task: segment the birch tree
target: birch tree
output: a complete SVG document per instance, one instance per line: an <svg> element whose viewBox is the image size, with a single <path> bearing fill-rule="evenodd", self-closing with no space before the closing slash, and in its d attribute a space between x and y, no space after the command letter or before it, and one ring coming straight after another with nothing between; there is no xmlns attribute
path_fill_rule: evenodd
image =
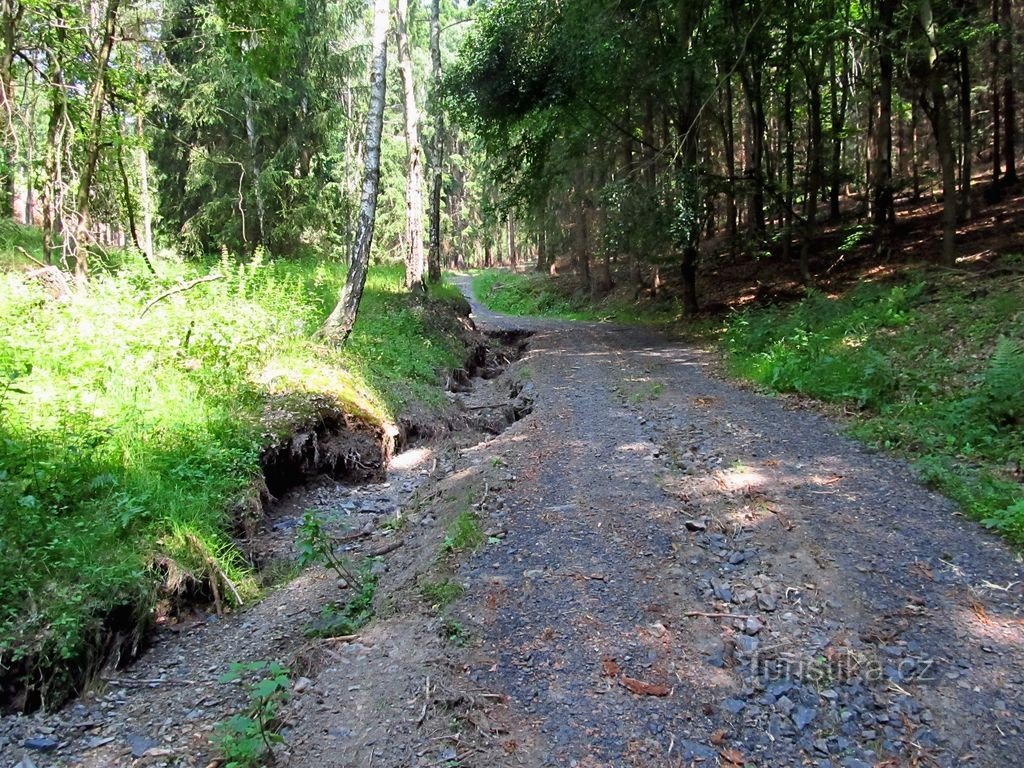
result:
<svg viewBox="0 0 1024 768"><path fill-rule="evenodd" d="M381 141L386 93L387 45L389 0L375 0L372 39L372 58L370 70L370 86L369 109L366 123L363 176L357 226L347 278L338 303L326 321L322 334L329 340L342 345L347 339L355 323L366 280L373 235L380 178Z"/></svg>

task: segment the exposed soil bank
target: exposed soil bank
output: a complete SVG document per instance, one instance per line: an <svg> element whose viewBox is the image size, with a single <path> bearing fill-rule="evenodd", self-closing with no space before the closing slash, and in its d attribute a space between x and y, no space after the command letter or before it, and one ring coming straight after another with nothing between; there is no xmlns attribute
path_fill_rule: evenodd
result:
<svg viewBox="0 0 1024 768"><path fill-rule="evenodd" d="M349 485L383 481L392 456L411 446L439 439L458 429L477 428L486 420L486 432L502 429L530 411L517 390L510 398L515 404L502 404L495 413L465 412L454 406L440 412L415 407L395 424L379 424L341 410L333 401L318 399L312 416L292 429L291 434L264 449L260 457L261 473L252 490L233 511L233 527L240 550L257 571L264 565L257 540L273 504L290 490L323 477ZM221 612L223 606L210 573L191 574L182 579L171 562L157 555L152 564L155 580L162 582L145 602L118 606L107 614L98 625L91 643L79 656L68 659L43 659L32 655L0 666L0 712L31 712L40 708L55 709L88 688L102 672L124 669L148 649L154 624L167 618L185 615L193 610ZM524 351L528 334L500 332L487 336L476 331L468 321L451 314L444 322L459 326L459 333L471 351L463 367L447 374L443 379L447 390L469 392L476 378L493 379Z"/></svg>

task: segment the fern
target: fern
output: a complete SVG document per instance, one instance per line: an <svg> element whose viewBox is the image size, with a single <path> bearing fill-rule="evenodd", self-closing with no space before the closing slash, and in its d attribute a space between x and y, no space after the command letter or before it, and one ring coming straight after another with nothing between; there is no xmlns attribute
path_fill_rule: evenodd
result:
<svg viewBox="0 0 1024 768"><path fill-rule="evenodd" d="M988 411L994 420L1001 423L1013 422L1024 416L1024 345L1019 341L1002 335L998 340L984 376L982 389Z"/></svg>

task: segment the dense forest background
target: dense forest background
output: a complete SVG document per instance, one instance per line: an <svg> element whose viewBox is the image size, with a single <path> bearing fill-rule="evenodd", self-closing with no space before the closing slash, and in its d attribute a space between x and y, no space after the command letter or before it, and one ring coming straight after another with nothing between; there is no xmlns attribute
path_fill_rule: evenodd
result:
<svg viewBox="0 0 1024 768"><path fill-rule="evenodd" d="M702 251L782 252L810 280L809 252L822 222L854 214L863 225L857 234L885 252L901 201L933 196L943 201L942 245L933 256L949 265L957 254L956 227L1015 181L1021 116L1020 9L1008 0L983 6L968 2L694 2L585 0L557 3L415 3L406 11L407 47L392 44L376 253L400 256L427 233L421 224L409 239L405 181L424 147L428 172L442 171L443 249L447 263L533 262L541 269L564 253L597 293L611 288L615 265L627 267L635 284L650 284L664 267L681 268L688 308L696 308L694 275ZM42 227L48 262L87 272L88 251L129 244L151 260L165 247L189 258L221 251L251 255L260 247L280 258L305 252L345 260L355 232L366 108L369 4L355 0L268 3L198 2L33 2L4 2L1 72L4 124L2 173L7 214ZM406 99L406 61L412 82L412 100ZM436 53L429 30L436 9ZM432 177L419 195L432 196Z"/></svg>

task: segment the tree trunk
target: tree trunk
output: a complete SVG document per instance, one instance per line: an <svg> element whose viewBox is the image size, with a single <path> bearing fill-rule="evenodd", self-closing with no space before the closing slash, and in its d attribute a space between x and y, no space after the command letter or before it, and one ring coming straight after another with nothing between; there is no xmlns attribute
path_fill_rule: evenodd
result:
<svg viewBox="0 0 1024 768"><path fill-rule="evenodd" d="M430 22L430 47L432 70L433 93L431 106L434 112L434 132L431 163L432 167L432 189L431 196L428 262L428 280L430 284L438 284L441 279L441 217L442 167L445 137L444 116L442 106L438 103L442 79L440 44L440 0L432 0Z"/></svg>
<svg viewBox="0 0 1024 768"><path fill-rule="evenodd" d="M16 109L13 79L13 64L17 42L17 29L25 10L21 4L12 0L5 0L2 4L2 31L3 49L0 53L0 109L4 116L3 158L5 176L3 180L4 197L4 209L0 212L5 216L13 216L15 169L17 157L17 136L15 116Z"/></svg>
<svg viewBox="0 0 1024 768"><path fill-rule="evenodd" d="M255 107L251 95L247 90L244 97L245 107L245 124L249 156L249 163L248 174L251 178L251 185L256 206L257 218L257 242L253 245L265 245L265 204L261 184L262 169L258 153L258 140L255 121ZM244 242L249 242L248 234L245 229L243 216L242 237Z"/></svg>
<svg viewBox="0 0 1024 768"><path fill-rule="evenodd" d="M766 227L764 197L764 155L766 126L761 83L761 73L753 66L752 71L743 75L742 80L747 101L748 119L748 161L744 172L751 187L748 197L748 224L756 234L764 234Z"/></svg>
<svg viewBox="0 0 1024 768"><path fill-rule="evenodd" d="M735 139L732 80L731 76L727 76L725 81L724 96L724 145L726 172L728 177L727 194L727 227L730 239L730 252L734 251L738 232L738 214L736 188Z"/></svg>
<svg viewBox="0 0 1024 768"><path fill-rule="evenodd" d="M344 343L350 335L356 320L368 270L373 235L380 176L381 141L386 92L387 38L389 10L389 0L375 0L372 40L372 57L370 77L370 101L366 125L363 176L360 207L355 239L346 282L338 303L326 321L323 331L326 338L337 343Z"/></svg>
<svg viewBox="0 0 1024 768"><path fill-rule="evenodd" d="M844 52L842 68L837 76L834 54L830 59L830 75L831 83L830 94L832 151L830 173L830 206L829 217L833 222L840 218L840 196L843 172L844 131L849 100L849 58Z"/></svg>
<svg viewBox="0 0 1024 768"><path fill-rule="evenodd" d="M888 249L890 230L895 217L892 166L892 95L894 64L892 51L894 18L896 7L896 0L878 0L877 14L878 34L876 38L878 53L878 75L876 93L876 111L872 141L871 184L872 222L876 229L876 248L882 254Z"/></svg>
<svg viewBox="0 0 1024 768"><path fill-rule="evenodd" d="M965 220L970 220L972 213L971 192L972 156L973 150L972 131L971 83L969 50L964 44L958 50L960 85L959 101L960 111L960 148L961 152L960 183L960 212Z"/></svg>
<svg viewBox="0 0 1024 768"><path fill-rule="evenodd" d="M919 0L919 20L928 45L927 62L927 75L921 101L924 109L931 123L941 171L943 194L943 242L941 256L943 264L950 267L956 264L956 229L958 217L958 201L956 183L956 165L950 117L943 81L938 65L939 56L936 27L930 0Z"/></svg>
<svg viewBox="0 0 1024 768"><path fill-rule="evenodd" d="M787 30L784 53L785 67L783 98L784 179L783 239L782 244L782 262L788 264L792 254L793 228L793 206L795 198L795 152L793 132L793 103L792 92L793 88L792 77L793 46L792 32ZM803 273L803 265L801 261L801 273Z"/></svg>
<svg viewBox="0 0 1024 768"><path fill-rule="evenodd" d="M405 262L405 288L418 292L424 289L424 273L425 259L423 239L423 212L422 189L423 184L422 153L419 136L419 115L416 102L414 73L408 32L409 14L408 0L397 0L396 10L398 61L403 93L404 121L407 156L406 223L407 248Z"/></svg>
<svg viewBox="0 0 1024 768"><path fill-rule="evenodd" d="M993 34L990 45L991 65L990 99L992 119L992 179L994 183L1000 182L1002 153L1001 142L1001 128L1000 109L1001 105L1000 78L1002 70L1000 38L998 34ZM1000 21L1000 0L991 0L992 25L998 28Z"/></svg>
<svg viewBox="0 0 1024 768"><path fill-rule="evenodd" d="M103 30L88 101L89 116L87 124L87 137L83 164L79 177L73 233L69 233L71 238L69 254L73 260L76 281L83 283L88 277L88 261L83 241L87 238L91 204L92 185L102 145L102 132L103 110L106 98L107 71L115 39L117 17L120 0L109 0L104 17Z"/></svg>
<svg viewBox="0 0 1024 768"><path fill-rule="evenodd" d="M800 254L800 272L802 281L807 285L812 282L809 260L811 246L816 233L818 201L823 177L823 136L821 90L823 73L818 64L811 64L806 76L809 96L809 110L808 179L807 184L804 234Z"/></svg>
<svg viewBox="0 0 1024 768"><path fill-rule="evenodd" d="M1003 114L1004 122L1003 145L1005 176L1006 181L1012 183L1017 181L1015 150L1016 124L1015 92L1013 80L1014 58L1012 11L1011 0L1001 0L1002 8L1001 29L1003 76Z"/></svg>
<svg viewBox="0 0 1024 768"><path fill-rule="evenodd" d="M137 151L137 160L140 186L139 195L142 219L141 248L150 268L155 270L153 264L154 247L153 238L153 207L149 176L149 158L144 142L143 118L137 115L135 119L136 134L139 144Z"/></svg>

